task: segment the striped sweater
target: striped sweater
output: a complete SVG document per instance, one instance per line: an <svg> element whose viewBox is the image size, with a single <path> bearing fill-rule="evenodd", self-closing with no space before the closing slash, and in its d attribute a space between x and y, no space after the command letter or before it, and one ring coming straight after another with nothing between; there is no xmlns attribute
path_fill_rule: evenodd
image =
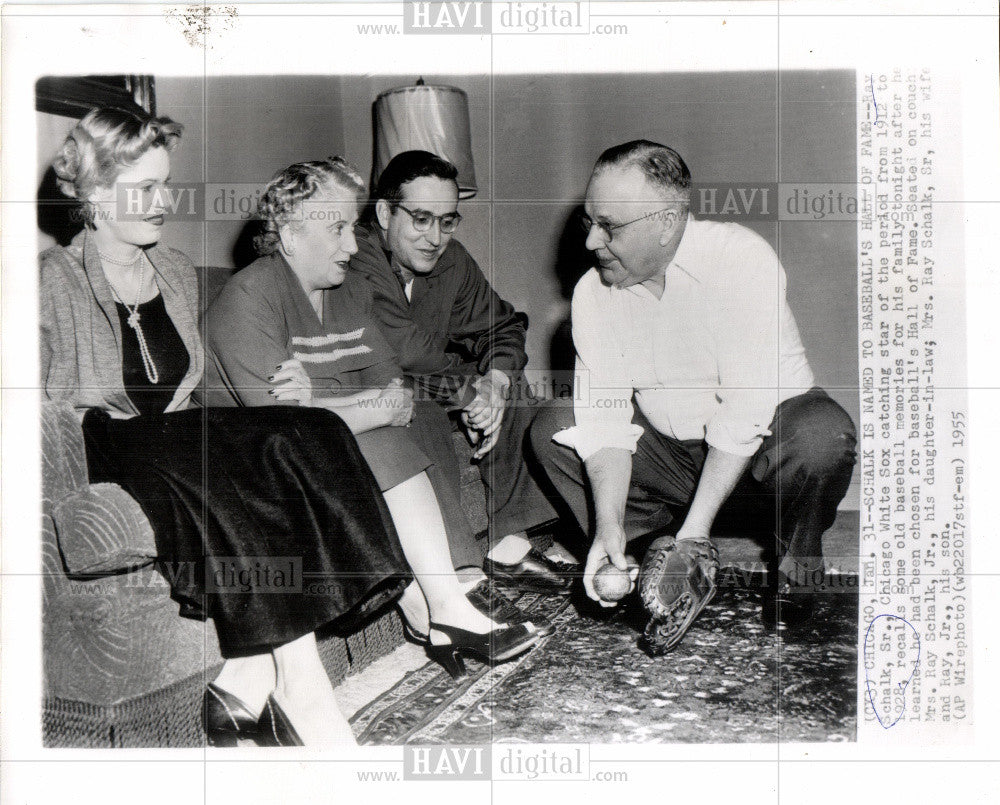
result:
<svg viewBox="0 0 1000 805"><path fill-rule="evenodd" d="M203 400L206 405L272 405L278 402L268 393L273 384L268 379L282 362L293 357L301 361L312 382L314 395L325 397L343 396L374 388L384 388L393 377L402 377L393 352L373 320L371 289L359 275L349 272L343 285L323 292L323 322L317 315L298 280L282 256L278 253L261 258L231 278L206 314L207 364Z"/></svg>

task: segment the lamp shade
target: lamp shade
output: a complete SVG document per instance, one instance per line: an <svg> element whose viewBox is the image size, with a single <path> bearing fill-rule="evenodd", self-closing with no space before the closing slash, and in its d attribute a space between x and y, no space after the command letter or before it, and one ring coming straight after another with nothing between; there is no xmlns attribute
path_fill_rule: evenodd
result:
<svg viewBox="0 0 1000 805"><path fill-rule="evenodd" d="M440 156L457 166L460 199L471 198L477 191L471 144L470 124L467 95L464 91L451 86L418 84L389 90L379 95L374 106L375 148L373 177L376 181L390 160L400 153L411 150L424 150Z"/></svg>

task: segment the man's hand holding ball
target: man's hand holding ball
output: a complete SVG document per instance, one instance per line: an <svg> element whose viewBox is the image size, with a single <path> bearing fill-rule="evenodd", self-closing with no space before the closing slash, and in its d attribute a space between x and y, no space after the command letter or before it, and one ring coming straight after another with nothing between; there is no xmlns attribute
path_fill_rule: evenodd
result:
<svg viewBox="0 0 1000 805"><path fill-rule="evenodd" d="M593 588L603 602L616 603L625 597L634 589L638 573L638 565L633 557L626 556L628 570L621 570L613 564L609 562L600 566L593 576Z"/></svg>

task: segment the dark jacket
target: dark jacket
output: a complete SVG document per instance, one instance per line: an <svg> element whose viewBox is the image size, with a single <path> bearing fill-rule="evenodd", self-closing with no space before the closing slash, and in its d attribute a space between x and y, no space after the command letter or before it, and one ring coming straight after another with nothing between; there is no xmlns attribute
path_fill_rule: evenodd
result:
<svg viewBox="0 0 1000 805"><path fill-rule="evenodd" d="M475 395L469 383L493 368L511 375L523 369L527 361L525 349L526 317L497 295L474 260L459 241L452 239L431 273L414 277L411 300L407 300L401 279L392 267L377 231L358 230L358 253L351 259L350 268L365 276L373 288L376 315L385 335L396 352L401 368L436 399L452 408L465 407Z"/></svg>

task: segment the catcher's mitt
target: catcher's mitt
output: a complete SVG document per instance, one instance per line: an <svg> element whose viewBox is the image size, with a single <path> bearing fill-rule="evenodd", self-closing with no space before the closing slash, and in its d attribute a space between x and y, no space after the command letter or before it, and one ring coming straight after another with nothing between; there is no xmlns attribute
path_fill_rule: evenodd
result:
<svg viewBox="0 0 1000 805"><path fill-rule="evenodd" d="M676 646L716 591L715 576L719 566L718 551L708 540L675 540L672 536L657 538L650 546L641 567L638 587L640 598L651 616L644 633L643 645L653 656L665 654Z"/></svg>

